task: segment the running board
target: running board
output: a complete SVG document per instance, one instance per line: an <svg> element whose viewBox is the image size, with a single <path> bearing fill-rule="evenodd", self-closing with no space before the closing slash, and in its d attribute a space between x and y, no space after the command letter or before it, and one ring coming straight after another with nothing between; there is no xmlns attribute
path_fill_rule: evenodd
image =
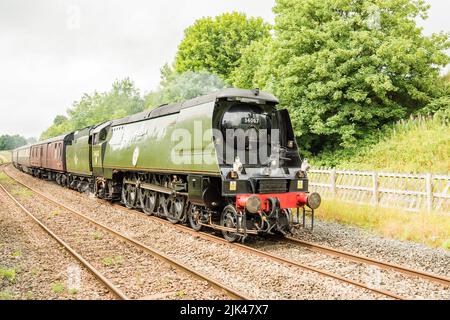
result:
<svg viewBox="0 0 450 320"><path fill-rule="evenodd" d="M188 192L178 192L170 188L165 187L154 184L148 183L140 183L139 186L140 188L159 192L161 193L173 195L173 194L177 195L188 196ZM134 181L130 180L125 180L124 183L127 184L136 185L138 184Z"/></svg>

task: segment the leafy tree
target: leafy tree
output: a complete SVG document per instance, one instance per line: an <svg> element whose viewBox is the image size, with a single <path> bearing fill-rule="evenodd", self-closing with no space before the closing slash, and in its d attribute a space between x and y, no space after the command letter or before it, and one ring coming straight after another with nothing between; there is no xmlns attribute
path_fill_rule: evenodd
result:
<svg viewBox="0 0 450 320"><path fill-rule="evenodd" d="M450 85L450 71L448 72L442 77L443 81Z"/></svg>
<svg viewBox="0 0 450 320"><path fill-rule="evenodd" d="M349 147L361 138L383 125L405 117L433 102L442 104L442 90L436 87L440 67L450 62L444 50L449 48L448 34L435 34L427 38L416 25L416 17L426 18L428 7L422 0L277 0L274 9L276 14L275 37L264 56L255 56L259 49L249 47L245 52L248 56L242 58L240 69L234 72L241 74L241 78L234 76L233 81L272 90L290 111L301 148L316 153L341 147Z"/></svg>
<svg viewBox="0 0 450 320"><path fill-rule="evenodd" d="M75 130L74 126L73 125L68 119L64 121L58 122L62 119L58 119L57 121L58 115L54 120L53 124L42 133L39 140L43 140L61 135L61 134L69 132Z"/></svg>
<svg viewBox="0 0 450 320"><path fill-rule="evenodd" d="M57 115L54 120L52 124L59 125L65 122L66 121L68 121L68 118L66 116L62 115Z"/></svg>
<svg viewBox="0 0 450 320"><path fill-rule="evenodd" d="M0 137L0 150L12 150L19 147L27 144L27 140L23 137L19 135L3 135L1 136Z"/></svg>
<svg viewBox="0 0 450 320"><path fill-rule="evenodd" d="M93 94L84 94L80 101L74 102L73 106L68 111L68 117L59 115L55 117L54 121L52 126L42 133L41 139L45 139L88 126L112 119L119 118L132 114L137 113L144 110L144 104L140 94L139 90L135 88L134 84L129 78L123 80L114 82L110 91L103 93L94 92Z"/></svg>
<svg viewBox="0 0 450 320"><path fill-rule="evenodd" d="M175 61L175 69L179 74L188 71L200 71L204 70L221 76L223 79L228 80L232 71L238 64L241 54L241 50L256 40L267 38L270 36L270 25L264 22L262 18L247 18L246 14L234 12L221 15L214 18L208 17L199 19L191 26L186 29L184 33L185 37L179 46Z"/></svg>
<svg viewBox="0 0 450 320"><path fill-rule="evenodd" d="M105 121L110 119L119 118L142 111L143 109L143 105L139 91L134 86L133 82L128 78L124 80L114 82L111 91L104 93L95 93L91 95L85 94L79 102L76 102L72 108L68 110L70 121L75 129L79 129L91 125Z"/></svg>
<svg viewBox="0 0 450 320"><path fill-rule="evenodd" d="M226 86L223 80L217 76L205 71L196 72L188 71L181 74L175 72L166 65L161 70L161 80L159 89L146 95L145 100L145 105L148 110L163 104L177 102L197 97L223 88Z"/></svg>
<svg viewBox="0 0 450 320"><path fill-rule="evenodd" d="M27 138L27 144L32 144L37 142L38 141L36 137L29 137L31 138Z"/></svg>
<svg viewBox="0 0 450 320"><path fill-rule="evenodd" d="M262 74L269 71L269 63L266 58L270 57L266 50L272 46L272 38L265 38L262 40L254 41L249 45L241 50L241 56L239 60L239 64L231 73L230 80L234 87L251 89L259 86L260 84L258 80L262 78L265 79L267 78Z"/></svg>

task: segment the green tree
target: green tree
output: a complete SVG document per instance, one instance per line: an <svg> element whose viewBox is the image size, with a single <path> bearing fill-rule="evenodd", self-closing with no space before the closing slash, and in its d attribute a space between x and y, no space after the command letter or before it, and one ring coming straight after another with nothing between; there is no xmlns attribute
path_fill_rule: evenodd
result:
<svg viewBox="0 0 450 320"><path fill-rule="evenodd" d="M215 75L205 71L194 72L192 71L188 71L181 74L175 72L166 65L161 69L161 80L159 89L151 92L145 96L145 105L148 110L163 104L177 102L197 97L226 87L226 85L222 79Z"/></svg>
<svg viewBox="0 0 450 320"><path fill-rule="evenodd" d="M228 80L233 69L238 65L241 54L241 50L256 40L270 37L270 25L264 22L262 18L247 18L246 14L234 12L223 14L214 18L208 17L199 19L191 26L186 29L184 33L184 38L179 46L175 61L175 69L179 74L188 71L200 71L204 70L221 76L224 80Z"/></svg>
<svg viewBox="0 0 450 320"><path fill-rule="evenodd" d="M87 126L103 122L107 120L119 118L136 113L144 110L144 103L139 91L131 80L127 78L123 80L114 82L110 91L102 93L95 92L92 94L84 94L80 100L75 102L72 107L68 111L68 117L59 115L55 117L54 121L52 126L42 133L41 139L45 139L59 135L64 133L83 128Z"/></svg>
<svg viewBox="0 0 450 320"><path fill-rule="evenodd" d="M68 121L68 118L66 116L62 115L57 115L54 120L52 124L59 125L65 122L66 121Z"/></svg>
<svg viewBox="0 0 450 320"><path fill-rule="evenodd" d="M424 36L416 24L417 17L426 18L428 7L423 1L417 0L277 0L274 9L276 14L275 37L265 56L242 57L240 70L244 84L273 90L279 97L283 105L290 109L298 139L302 149L317 153L325 149L331 150L341 147L349 147L357 140L374 131L381 126L405 117L439 99L442 91L436 88L440 68L450 61L444 50L449 48L448 34L435 34L429 37ZM249 54L254 56L255 50L249 49ZM247 71L257 65L257 70ZM239 78L235 76L233 80L239 83Z"/></svg>
<svg viewBox="0 0 450 320"><path fill-rule="evenodd" d="M254 41L249 45L241 50L241 55L238 66L231 72L230 79L234 87L251 89L260 86L259 79L265 79L267 78L261 74L269 70L268 69L269 62L265 60L270 56L267 52L267 48L271 48L272 40L271 38L267 38L258 41Z"/></svg>
<svg viewBox="0 0 450 320"><path fill-rule="evenodd" d="M43 140L61 135L61 134L69 132L74 130L74 126L65 116L61 116L59 115L55 117L53 124L42 133L39 140ZM60 117L64 117L67 119L65 120L64 120Z"/></svg>
<svg viewBox="0 0 450 320"><path fill-rule="evenodd" d="M19 135L3 135L1 136L0 137L0 150L12 150L19 147L27 144L27 140L23 137Z"/></svg>
<svg viewBox="0 0 450 320"><path fill-rule="evenodd" d="M27 138L27 144L32 144L37 142L38 141L36 137L29 137L31 138Z"/></svg>

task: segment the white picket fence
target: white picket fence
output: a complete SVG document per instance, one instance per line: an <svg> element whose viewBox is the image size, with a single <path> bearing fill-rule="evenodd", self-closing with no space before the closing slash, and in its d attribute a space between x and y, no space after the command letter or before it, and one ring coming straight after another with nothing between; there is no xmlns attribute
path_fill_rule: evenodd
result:
<svg viewBox="0 0 450 320"><path fill-rule="evenodd" d="M424 210L429 212L433 210L443 212L450 214L450 175L416 174L388 173L373 171L360 171L344 170L324 168L316 169L309 170L309 180L310 190L315 191L320 193L323 199L332 199L334 198L349 202L374 205L391 208L400 208L410 211L418 212Z"/></svg>

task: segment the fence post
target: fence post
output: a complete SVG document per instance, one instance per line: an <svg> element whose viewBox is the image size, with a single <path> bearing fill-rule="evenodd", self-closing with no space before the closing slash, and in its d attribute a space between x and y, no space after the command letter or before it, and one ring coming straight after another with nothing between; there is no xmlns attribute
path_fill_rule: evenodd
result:
<svg viewBox="0 0 450 320"><path fill-rule="evenodd" d="M336 197L337 193L336 186L336 169L334 168L332 168L330 176L331 188L332 193L333 197Z"/></svg>
<svg viewBox="0 0 450 320"><path fill-rule="evenodd" d="M372 176L373 183L372 198L372 203L373 205L377 205L378 203L378 175L376 171L373 171Z"/></svg>
<svg viewBox="0 0 450 320"><path fill-rule="evenodd" d="M427 211L430 212L431 212L433 204L433 200L432 185L432 175L431 173L427 173L426 176L426 188L427 206Z"/></svg>

